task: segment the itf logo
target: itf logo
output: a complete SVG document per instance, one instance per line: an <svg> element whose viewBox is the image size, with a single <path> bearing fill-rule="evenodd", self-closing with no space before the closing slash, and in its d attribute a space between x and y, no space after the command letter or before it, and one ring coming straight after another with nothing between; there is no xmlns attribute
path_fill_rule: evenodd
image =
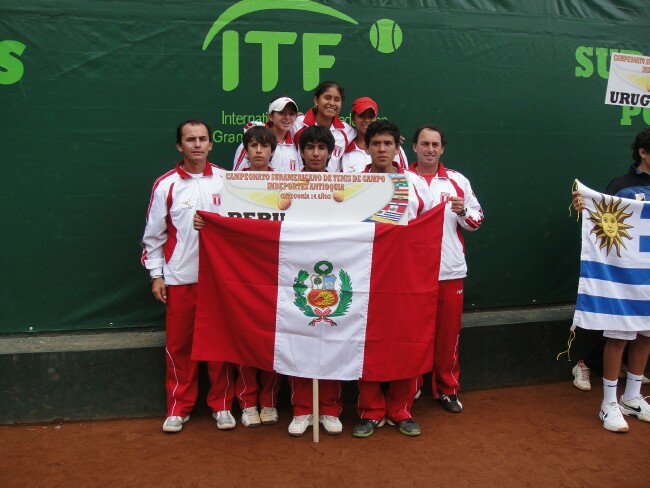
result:
<svg viewBox="0 0 650 488"><path fill-rule="evenodd" d="M203 45L204 52L221 32L222 38L222 88L226 91L232 91L238 87L240 79L240 34L233 30L225 30L230 23L250 13L268 10L300 10L328 16L353 25L359 24L356 20L332 8L317 3L311 0L241 0L223 12L217 19L206 36ZM261 48L260 58L261 64L262 90L267 93L278 85L280 46L293 45L298 39L299 34L295 32L257 31L249 31L244 36L244 44L259 44ZM326 46L335 47L341 42L342 33L303 33L302 38L302 69L303 87L307 92L316 87L320 81L320 71L332 68L336 60L333 54L321 54L321 47ZM403 38L401 29L397 23L389 19L379 19L370 26L369 39L372 46L381 53L392 53L400 47Z"/></svg>

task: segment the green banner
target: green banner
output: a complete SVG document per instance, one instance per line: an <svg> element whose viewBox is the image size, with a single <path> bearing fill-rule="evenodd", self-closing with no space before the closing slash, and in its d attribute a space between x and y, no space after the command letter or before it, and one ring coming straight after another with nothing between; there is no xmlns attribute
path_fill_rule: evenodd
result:
<svg viewBox="0 0 650 488"><path fill-rule="evenodd" d="M650 6L646 0L535 2L523 0L329 1L317 0L165 1L128 0L109 2L4 0L0 6L0 152L5 171L0 199L3 216L4 292L0 301L0 333L133 327L162 324L163 310L151 297L147 273L139 264L139 245L152 183L180 158L174 145L176 124L189 117L202 117L211 125L214 147L209 160L229 169L247 121L264 119L270 98L283 93L294 98L303 112L313 105L312 90L321 81L334 79L347 89L342 115L348 117L352 100L367 95L378 101L381 116L395 121L406 136L406 156L414 158L409 141L415 129L423 123L436 123L448 133L443 164L468 176L486 215L482 229L466 238L469 272L465 290L468 309L568 302L576 297L579 241L579 225L568 217L571 183L575 177L601 190L612 177L624 173L631 160L629 146L635 133L650 122L650 109L604 105L610 53L649 54Z"/></svg>

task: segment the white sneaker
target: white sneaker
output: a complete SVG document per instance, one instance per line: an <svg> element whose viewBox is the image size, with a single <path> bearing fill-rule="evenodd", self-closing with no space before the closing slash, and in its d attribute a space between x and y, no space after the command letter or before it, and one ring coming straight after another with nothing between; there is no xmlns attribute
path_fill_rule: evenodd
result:
<svg viewBox="0 0 650 488"><path fill-rule="evenodd" d="M645 401L644 396L640 395L630 400L624 400L623 396L620 397L620 406L621 412L625 415L638 417L637 418L646 422L650 422L650 405Z"/></svg>
<svg viewBox="0 0 650 488"><path fill-rule="evenodd" d="M261 423L264 425L272 425L277 423L279 418L277 410L275 407L262 407L260 414Z"/></svg>
<svg viewBox="0 0 650 488"><path fill-rule="evenodd" d="M289 434L293 436L302 436L305 432L309 426L313 425L313 414L306 415L294 416L292 421L289 426L288 429Z"/></svg>
<svg viewBox="0 0 650 488"><path fill-rule="evenodd" d="M603 423L604 428L613 432L627 432L629 429L628 425L622 415L621 410L617 402L613 402L609 403L602 403L599 416Z"/></svg>
<svg viewBox="0 0 650 488"><path fill-rule="evenodd" d="M183 424L190 419L189 415L184 417L178 416L171 416L167 417L163 424L162 431L170 433L178 432L183 429Z"/></svg>
<svg viewBox="0 0 650 488"><path fill-rule="evenodd" d="M261 424L260 416L256 407L251 407L243 409L242 414L241 421L244 426L253 428L255 427L259 427Z"/></svg>
<svg viewBox="0 0 650 488"><path fill-rule="evenodd" d="M234 429L236 425L236 421L231 412L227 410L212 413L214 419L216 420L218 429L223 430L229 430Z"/></svg>
<svg viewBox="0 0 650 488"><path fill-rule="evenodd" d="M585 391L591 391L590 376L590 369L586 366L582 360L581 360L573 367L572 372L574 376L573 384L579 389Z"/></svg>
<svg viewBox="0 0 650 488"><path fill-rule="evenodd" d="M342 433L342 425L338 417L326 415L319 416L319 421L323 426L326 432L331 435L336 435Z"/></svg>

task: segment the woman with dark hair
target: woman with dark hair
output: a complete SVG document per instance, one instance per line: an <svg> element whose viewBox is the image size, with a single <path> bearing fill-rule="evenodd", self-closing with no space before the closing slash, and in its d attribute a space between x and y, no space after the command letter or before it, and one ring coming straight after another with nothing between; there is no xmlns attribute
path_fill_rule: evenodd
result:
<svg viewBox="0 0 650 488"><path fill-rule="evenodd" d="M354 129L338 117L345 97L345 89L333 81L326 81L319 84L315 90L313 98L314 106L303 115L298 116L292 130L294 143L298 148L300 137L305 128L314 125L328 127L334 136L335 146L327 168L329 172L339 172L341 168L341 159L347 146L354 138L356 134Z"/></svg>
<svg viewBox="0 0 650 488"><path fill-rule="evenodd" d="M355 100L352 105L351 114L351 119L354 125L356 132L356 136L346 148L345 153L341 160L341 172L363 172L370 165L371 161L370 155L366 152L365 135L368 127L371 123L377 120L378 114L378 107L375 101L368 97L362 97ZM404 173L408 168L408 160L400 144L394 159L395 165L400 173Z"/></svg>
<svg viewBox="0 0 650 488"><path fill-rule="evenodd" d="M277 147L274 149L273 156L270 162L270 167L275 171L287 172L302 171L302 164L291 135L291 130L296 120L298 112L297 104L290 98L285 96L272 98L268 110L268 120L264 126L272 130L275 135ZM233 171L241 171L250 167L250 161L244 144L242 142L236 150L233 166ZM254 121L248 123L244 128L245 133L252 127L264 125L260 122Z"/></svg>

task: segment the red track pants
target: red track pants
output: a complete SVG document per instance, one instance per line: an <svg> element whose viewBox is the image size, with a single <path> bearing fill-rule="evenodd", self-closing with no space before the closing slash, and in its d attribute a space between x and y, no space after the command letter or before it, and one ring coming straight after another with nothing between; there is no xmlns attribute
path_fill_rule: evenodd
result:
<svg viewBox="0 0 650 488"><path fill-rule="evenodd" d="M359 393L359 398L357 408L357 413L360 418L365 418L380 421L385 417L394 422L411 418L411 409L415 395L421 384L421 376L413 378L389 381L388 391L384 394L381 388L381 382L361 380L358 381Z"/></svg>
<svg viewBox="0 0 650 488"><path fill-rule="evenodd" d="M312 379L296 377L288 377L291 390L291 400L293 407L294 416L313 414ZM319 409L320 415L325 415L338 417L342 411L341 381L335 380L319 380Z"/></svg>
<svg viewBox="0 0 650 488"><path fill-rule="evenodd" d="M199 362L191 359L193 333L196 304L197 284L167 286L166 327L166 366L167 416L185 416L189 414L195 404L198 392L198 374ZM214 412L231 409L235 391L233 377L233 366L228 363L218 362L207 362L207 369L211 385L207 397L207 403Z"/></svg>
<svg viewBox="0 0 650 488"><path fill-rule="evenodd" d="M434 351L434 368L432 376L432 391L435 399L440 394L457 394L460 387L459 380L460 369L459 364L459 336L461 327L463 308L463 293L464 279L456 279L452 280L443 280L439 282L439 289Z"/></svg>
<svg viewBox="0 0 650 488"><path fill-rule="evenodd" d="M235 367L239 373L236 382L236 396L241 408L257 407L259 398L259 405L263 407L277 407L277 402L281 384L282 376L273 371L269 372L249 366L243 366L239 365Z"/></svg>

